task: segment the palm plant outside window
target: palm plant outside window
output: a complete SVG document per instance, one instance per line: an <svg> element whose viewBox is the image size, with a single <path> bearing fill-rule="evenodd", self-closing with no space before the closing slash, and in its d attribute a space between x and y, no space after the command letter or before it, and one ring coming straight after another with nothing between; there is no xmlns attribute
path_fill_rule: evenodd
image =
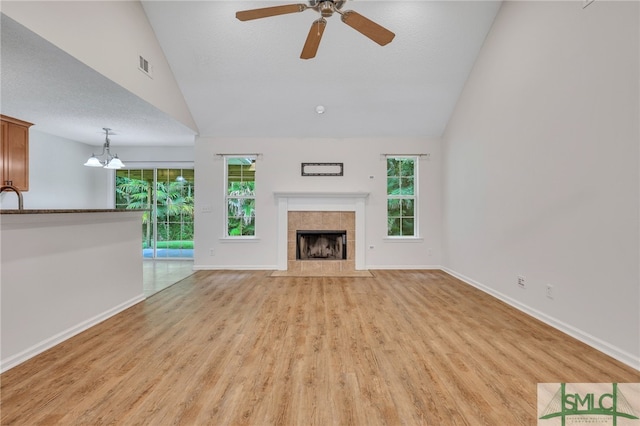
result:
<svg viewBox="0 0 640 426"><path fill-rule="evenodd" d="M124 169L116 171L115 186L116 209L144 209L142 221L142 247L144 257L168 258L173 257L193 258L194 206L194 169Z"/></svg>
<svg viewBox="0 0 640 426"><path fill-rule="evenodd" d="M416 210L417 202L417 190L416 186L417 166L417 157L398 157L387 157L387 235L391 237L415 237L417 234Z"/></svg>
<svg viewBox="0 0 640 426"><path fill-rule="evenodd" d="M255 174L256 162L254 157L226 157L226 203L227 208L226 227L227 236L232 237L251 237L255 236L255 208L256 202L255 195Z"/></svg>

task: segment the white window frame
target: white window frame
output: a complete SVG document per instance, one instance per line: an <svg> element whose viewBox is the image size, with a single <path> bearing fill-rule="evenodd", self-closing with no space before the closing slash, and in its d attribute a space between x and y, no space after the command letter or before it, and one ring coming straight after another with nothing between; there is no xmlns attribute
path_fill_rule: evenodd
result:
<svg viewBox="0 0 640 426"><path fill-rule="evenodd" d="M229 183L228 168L230 159L247 159L253 161L255 165L258 156L254 154L249 154L247 155L224 155L224 165L223 169L224 177L224 220L223 239L228 241L255 240L257 239L257 215L255 216L254 235L229 235L229 223L228 204L229 196L228 191ZM255 205L257 197L254 192L254 196L239 197L235 196L231 198L253 199ZM254 182L258 180L254 177Z"/></svg>
<svg viewBox="0 0 640 426"><path fill-rule="evenodd" d="M385 239L392 240L420 240L419 221L419 165L420 155L392 155L390 154L385 156L385 216L386 220ZM387 160L390 159L412 159L414 162L414 193L412 196L406 195L393 196L388 194L388 179ZM388 204L389 199L413 199L414 211L414 224L413 235L389 235L388 224L389 215Z"/></svg>

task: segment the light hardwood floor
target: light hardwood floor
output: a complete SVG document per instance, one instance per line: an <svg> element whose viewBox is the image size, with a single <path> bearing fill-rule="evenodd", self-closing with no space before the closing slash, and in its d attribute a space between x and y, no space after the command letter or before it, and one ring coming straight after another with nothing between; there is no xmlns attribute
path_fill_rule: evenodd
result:
<svg viewBox="0 0 640 426"><path fill-rule="evenodd" d="M276 425L536 425L536 384L540 382L640 382L639 372L559 332L440 271L375 271L372 278L302 277L271 277L269 271L200 271L139 304L1 375L1 424L6 425L144 424L155 425Z"/></svg>

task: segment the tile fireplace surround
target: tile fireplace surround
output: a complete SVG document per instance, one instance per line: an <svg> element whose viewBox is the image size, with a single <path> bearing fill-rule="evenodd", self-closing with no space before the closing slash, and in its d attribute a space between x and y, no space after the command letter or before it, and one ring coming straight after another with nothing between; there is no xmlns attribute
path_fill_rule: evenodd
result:
<svg viewBox="0 0 640 426"><path fill-rule="evenodd" d="M355 212L343 211L288 211L287 264L287 270L291 272L332 273L355 271ZM298 230L346 230L347 248L347 260L296 260L296 243Z"/></svg>
<svg viewBox="0 0 640 426"><path fill-rule="evenodd" d="M274 194L278 202L278 270L294 273L332 274L365 271L365 256L364 226L365 220L365 201L369 194L362 192L276 192ZM296 230L347 230L347 260L296 260L295 246L296 242Z"/></svg>

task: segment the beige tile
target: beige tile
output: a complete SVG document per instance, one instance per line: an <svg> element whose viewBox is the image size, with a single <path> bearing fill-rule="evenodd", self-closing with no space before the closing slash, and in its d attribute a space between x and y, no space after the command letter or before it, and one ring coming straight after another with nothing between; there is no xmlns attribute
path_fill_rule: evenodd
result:
<svg viewBox="0 0 640 426"><path fill-rule="evenodd" d="M143 291L145 296L148 297L172 285L193 274L193 260L149 260L143 260Z"/></svg>
<svg viewBox="0 0 640 426"><path fill-rule="evenodd" d="M339 272L342 270L341 265L344 261L326 261L322 263L322 271L330 274L333 273Z"/></svg>
<svg viewBox="0 0 640 426"><path fill-rule="evenodd" d="M342 229L350 230L351 231L355 231L355 212L340 212L341 223Z"/></svg>
<svg viewBox="0 0 640 426"><path fill-rule="evenodd" d="M294 231L298 229L299 229L299 225L302 219L302 213L306 213L305 212L301 212L292 211L288 212L288 231Z"/></svg>
<svg viewBox="0 0 640 426"><path fill-rule="evenodd" d="M347 241L347 260L355 260L355 241Z"/></svg>
<svg viewBox="0 0 640 426"><path fill-rule="evenodd" d="M339 230L343 229L341 226L341 216L340 212L323 212L322 219L323 229L328 230Z"/></svg>
<svg viewBox="0 0 640 426"><path fill-rule="evenodd" d="M342 262L342 271L355 271L355 261L348 260Z"/></svg>
<svg viewBox="0 0 640 426"><path fill-rule="evenodd" d="M296 246L295 242L289 242L287 246L287 260L290 261L295 261L296 259Z"/></svg>
<svg viewBox="0 0 640 426"><path fill-rule="evenodd" d="M303 224L305 228L304 229L308 230L323 229L324 224L323 221L324 212L319 212L316 211L312 212L308 212L304 219Z"/></svg>
<svg viewBox="0 0 640 426"><path fill-rule="evenodd" d="M286 269L290 272L301 272L302 270L302 262L293 260L294 261L290 260L288 262L288 269Z"/></svg>
<svg viewBox="0 0 640 426"><path fill-rule="evenodd" d="M303 272L314 273L318 273L322 272L322 261L303 261L305 262L300 262L302 265L302 270Z"/></svg>

